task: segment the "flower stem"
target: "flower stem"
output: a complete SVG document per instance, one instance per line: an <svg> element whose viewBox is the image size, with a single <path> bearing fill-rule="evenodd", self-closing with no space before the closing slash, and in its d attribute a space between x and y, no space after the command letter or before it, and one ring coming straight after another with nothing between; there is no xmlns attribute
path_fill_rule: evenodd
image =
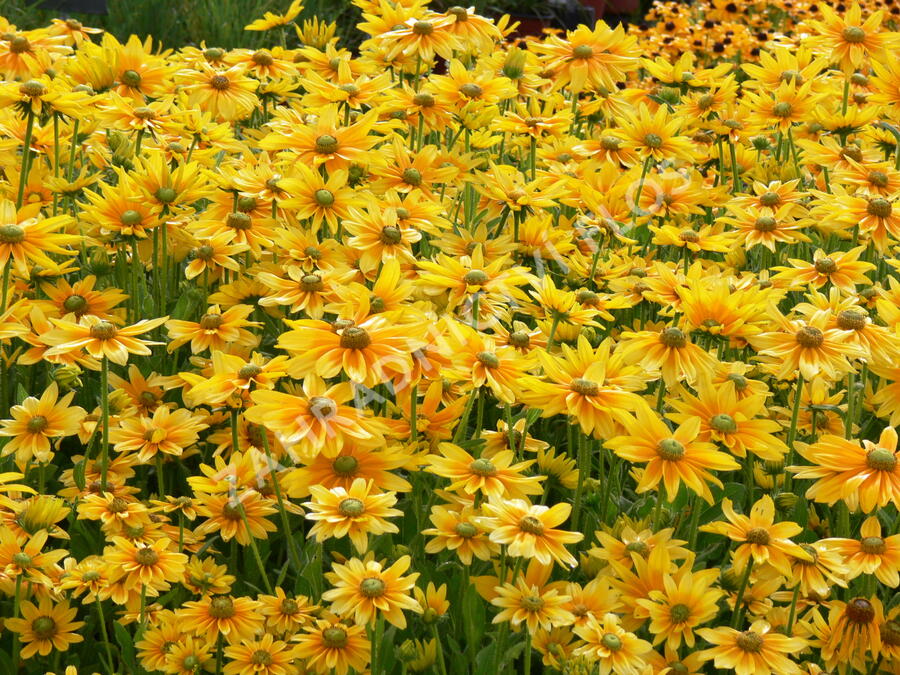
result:
<svg viewBox="0 0 900 675"><path fill-rule="evenodd" d="M447 675L447 670L443 650L442 643L435 624L432 624L431 629L433 637L436 643L437 658L439 671L441 675Z"/></svg>
<svg viewBox="0 0 900 675"><path fill-rule="evenodd" d="M95 602L98 615L98 619L105 648L106 656L106 661L107 671L109 675L112 675L114 671L114 662L111 651L109 637L104 613L101 600L98 593Z"/></svg>
<svg viewBox="0 0 900 675"><path fill-rule="evenodd" d="M30 167L30 155L35 116L30 107L28 112L24 142L16 205L17 210L21 208L24 200L25 187L28 181L28 175Z"/></svg>
<svg viewBox="0 0 900 675"><path fill-rule="evenodd" d="M295 570L299 574L301 571L301 564L298 556L294 548L294 541L291 535L291 530L288 516L284 505L284 501L280 485L276 475L268 437L266 429L261 429L264 449L267 460L269 473L272 479L277 502L281 518L282 527L286 537L289 558Z"/></svg>
<svg viewBox="0 0 900 675"><path fill-rule="evenodd" d="M265 568L253 535L250 528L245 509L239 501L239 509L243 523L247 531L250 546L253 554L260 574L267 593L272 594L273 590L266 573Z"/></svg>
<svg viewBox="0 0 900 675"><path fill-rule="evenodd" d="M788 454L785 466L791 466L793 463L795 449L794 444L796 437L804 379L802 374L798 374L797 379L797 389L795 395L791 416L791 421L787 437ZM790 491L792 474L787 473L785 480L785 490Z"/></svg>
<svg viewBox="0 0 900 675"><path fill-rule="evenodd" d="M753 559L750 558L739 585L735 602L731 627L737 629L741 621L743 610L742 604L744 595L754 563Z"/></svg>
<svg viewBox="0 0 900 675"><path fill-rule="evenodd" d="M101 360L101 448L100 464L101 476L100 486L101 492L106 492L109 457L109 399L108 384L109 366L107 357L103 356Z"/></svg>

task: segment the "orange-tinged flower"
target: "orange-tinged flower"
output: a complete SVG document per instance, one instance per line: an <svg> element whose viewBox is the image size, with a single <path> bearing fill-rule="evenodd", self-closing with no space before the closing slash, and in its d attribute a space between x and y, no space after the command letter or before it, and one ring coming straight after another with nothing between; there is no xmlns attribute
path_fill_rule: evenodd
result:
<svg viewBox="0 0 900 675"><path fill-rule="evenodd" d="M409 568L411 561L410 556L403 556L388 568L374 560L363 561L353 557L344 564L335 563L326 577L335 587L323 593L322 600L332 602L331 610L340 615L353 615L358 625L370 624L381 613L385 620L400 629L406 628L407 622L402 610L420 613L424 610L411 594L419 573L402 576Z"/></svg>
<svg viewBox="0 0 900 675"><path fill-rule="evenodd" d="M317 619L313 625L307 627L304 632L297 637L297 656L306 660L306 666L319 675L334 673L338 675L347 675L351 668L356 672L364 672L369 661L371 650L371 643L366 637L365 627L361 625L354 625L340 621L335 615L326 612L323 618Z"/></svg>
<svg viewBox="0 0 900 675"><path fill-rule="evenodd" d="M33 459L42 464L50 461L52 456L51 447L51 440L73 435L77 432L81 421L87 413L82 407L70 405L75 394L74 390L59 399L57 382L52 382L39 399L32 396L27 397L21 404L15 405L10 409L12 419L0 421L0 436L11 437L1 451L3 456L15 453L17 464L23 467Z"/></svg>
<svg viewBox="0 0 900 675"><path fill-rule="evenodd" d="M170 340L166 349L171 352L190 341L191 352L197 354L207 351L225 350L226 345L233 344L252 347L258 342L258 338L244 328L261 325L257 322L247 321L246 317L252 313L254 308L249 305L238 304L222 311L219 305L210 306L198 322L171 319L166 322Z"/></svg>
<svg viewBox="0 0 900 675"><path fill-rule="evenodd" d="M890 48L897 44L897 33L880 31L883 19L883 11L874 11L863 22L861 9L858 3L853 2L843 17L826 5L821 6L822 20L810 22L810 26L816 33L809 41L825 50L829 50L829 57L833 63L837 63L848 76L868 58L878 59Z"/></svg>
<svg viewBox="0 0 900 675"><path fill-rule="evenodd" d="M263 675L287 675L293 670L291 666L294 658L295 648L280 640L275 640L271 634L264 634L261 638L252 640L244 640L238 645L232 644L224 649L224 655L231 661L224 666L224 675L244 675L248 673Z"/></svg>
<svg viewBox="0 0 900 675"><path fill-rule="evenodd" d="M50 599L45 597L37 605L26 600L20 607L22 618L7 618L5 624L7 629L18 634L18 638L24 646L21 652L22 658L29 659L35 655L46 656L54 650L67 651L72 644L82 642L85 638L76 632L84 625L84 621L73 621L77 613L77 608L70 608L67 599L55 605Z"/></svg>
<svg viewBox="0 0 900 675"><path fill-rule="evenodd" d="M188 410L182 409L171 411L167 406L159 406L150 417L133 417L120 419L118 425L110 430L110 441L118 452L137 453L137 462L144 464L151 463L161 453L178 456L197 441L199 432L208 427Z"/></svg>
<svg viewBox="0 0 900 675"><path fill-rule="evenodd" d="M735 670L736 675L758 675L762 673L777 673L781 675L798 675L801 671L798 665L788 657L800 653L807 645L805 639L783 635L771 630L771 626L765 621L761 620L753 623L748 631L740 631L727 627L712 629L706 628L698 630L698 635L715 646L700 653L705 660L713 660L716 668Z"/></svg>
<svg viewBox="0 0 900 675"><path fill-rule="evenodd" d="M882 537L882 528L876 516L869 516L860 527L859 539L833 538L823 540L819 542L829 550L837 553L843 557L848 579L853 579L863 574L874 574L880 582L895 589L900 583L900 535Z"/></svg>
<svg viewBox="0 0 900 675"><path fill-rule="evenodd" d="M483 496L504 499L508 498L521 499L529 495L539 494L543 491L540 483L542 476L523 476L523 471L533 464L534 459L514 464L514 452L505 449L488 458L482 457L476 459L464 449L451 443L441 443L439 447L440 455L429 455L427 470L452 481L448 489L462 492L469 496L479 493Z"/></svg>
<svg viewBox="0 0 900 675"><path fill-rule="evenodd" d="M599 664L602 673L614 673L624 675L636 675L641 672L641 667L646 656L652 649L650 643L637 637L623 628L617 615L610 613L601 618L591 617L585 625L575 627L573 632L585 642L572 652L577 656L584 656Z"/></svg>
<svg viewBox="0 0 900 675"><path fill-rule="evenodd" d="M806 498L832 505L842 499L851 511L860 509L865 513L871 513L874 509L884 507L891 503L900 505L900 469L896 455L898 435L894 427L885 427L877 443L863 439L862 444L833 435L822 436L818 441L807 446L799 446L798 453L812 465L789 467L798 479L811 479L815 481L806 492Z"/></svg>
<svg viewBox="0 0 900 675"><path fill-rule="evenodd" d="M0 204L0 267L12 264L22 276L29 276L29 268L36 264L53 269L57 265L47 254L68 255L76 255L78 251L68 246L79 243L81 236L66 234L58 231L72 222L70 217L62 215L49 218L40 218L37 211L29 205L17 211L12 201L1 199Z"/></svg>
<svg viewBox="0 0 900 675"><path fill-rule="evenodd" d="M354 398L353 386L345 382L328 387L321 378L310 374L304 379L302 392L295 395L269 390L256 390L250 394L255 405L245 413L248 420L264 425L278 435L282 443L287 447L293 446L301 457L312 458L320 453L332 458L340 454L345 445L353 444L361 448L372 448L381 444L386 429L382 423L367 415L357 407L345 404Z"/></svg>
<svg viewBox="0 0 900 675"><path fill-rule="evenodd" d="M239 544L246 546L250 543L250 537L263 539L267 538L269 532L277 531L276 526L265 517L277 512L276 508L256 491L248 490L236 496L228 494L205 494L201 493L197 495L197 513L208 518L195 529L196 534L207 534L216 531L224 542L235 538Z"/></svg>
<svg viewBox="0 0 900 675"><path fill-rule="evenodd" d="M69 354L84 351L96 358L105 358L119 365L126 365L129 353L143 356L150 355L151 351L147 346L161 343L136 338L168 321L167 316L154 319L142 320L130 326L119 328L112 323L92 316L84 316L80 323L58 319L49 319L56 328L41 338L52 347L45 353L49 356Z"/></svg>
<svg viewBox="0 0 900 675"><path fill-rule="evenodd" d="M751 561L761 565L767 563L790 579L791 575L789 556L811 560L811 556L788 538L801 533L803 528L792 522L774 523L775 507L771 497L765 495L753 505L749 516L735 513L730 499L725 498L722 503L722 509L727 521L718 521L702 526L701 530L727 536L738 545L734 553L733 564L736 569L744 570Z"/></svg>
<svg viewBox="0 0 900 675"><path fill-rule="evenodd" d="M330 490L318 485L310 486L312 500L303 504L309 511L304 518L315 521L307 536L314 537L320 542L332 537L337 538L348 536L359 554L367 552L369 535L377 536L386 533L399 533L398 527L385 519L403 515L400 510L391 508L397 501L396 495L390 492L382 493L373 493L373 482L359 478L354 480L349 489L338 486Z"/></svg>
<svg viewBox="0 0 900 675"><path fill-rule="evenodd" d="M209 640L220 635L230 644L235 644L245 639L250 639L263 626L263 616L260 612L260 602L247 597L236 597L229 595L209 595L197 601L188 601L175 613L184 630Z"/></svg>
<svg viewBox="0 0 900 675"><path fill-rule="evenodd" d="M722 487L712 471L729 471L739 469L740 465L730 456L717 450L714 444L703 440L700 434L700 419L690 416L673 432L646 404L638 410L636 418L631 418L627 425L629 435L615 437L606 441L606 445L617 455L632 462L646 463L637 486L637 493L645 492L655 487L672 499L677 495L682 482L690 489L709 503L714 501L707 483Z"/></svg>
<svg viewBox="0 0 900 675"><path fill-rule="evenodd" d="M473 556L481 560L490 560L493 554L499 552L499 545L489 539L489 533L481 524L477 512L467 507L461 507L457 510L449 506L435 505L432 509L429 519L435 527L423 529L422 534L433 538L426 542L425 553L434 554L446 549L455 553L464 564L471 565Z"/></svg>
<svg viewBox="0 0 900 675"><path fill-rule="evenodd" d="M500 544L505 544L510 555L525 558L533 558L545 566L554 562L572 567L576 565L575 557L565 548L565 544L580 542L584 537L583 533L560 530L555 528L568 518L572 510L570 504L563 502L550 507L543 505L533 505L523 499L510 499L503 501L493 498L483 506L487 516L484 520L485 526L489 528L491 541Z"/></svg>
<svg viewBox="0 0 900 675"><path fill-rule="evenodd" d="M104 559L110 564L113 571L110 581L112 583L122 579L127 590L144 587L155 592L169 590L170 583L181 579L188 559L186 555L172 550L173 542L166 538L162 538L148 545L138 545L122 537L113 537L112 541L113 545L104 550Z"/></svg>

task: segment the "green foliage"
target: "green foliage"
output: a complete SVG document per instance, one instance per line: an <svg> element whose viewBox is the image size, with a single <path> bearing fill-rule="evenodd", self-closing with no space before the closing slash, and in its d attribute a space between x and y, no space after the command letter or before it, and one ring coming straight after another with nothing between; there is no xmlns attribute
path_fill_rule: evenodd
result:
<svg viewBox="0 0 900 675"><path fill-rule="evenodd" d="M107 15L70 14L86 25L101 28L110 32L123 42L132 34L143 38L151 34L163 47L174 48L204 42L207 46L256 48L269 45L280 38L279 29L268 32L244 31L244 26L268 12L283 13L290 4L290 0L108 0L108 11ZM347 0L309 0L300 16L299 21L316 17L327 22L336 21L342 47L358 41L360 36L354 28L360 17L360 11ZM30 29L47 25L51 19L60 15L60 11L38 9L39 2L32 0L0 0L0 13L19 28ZM290 46L296 46L296 36L291 28L285 34Z"/></svg>

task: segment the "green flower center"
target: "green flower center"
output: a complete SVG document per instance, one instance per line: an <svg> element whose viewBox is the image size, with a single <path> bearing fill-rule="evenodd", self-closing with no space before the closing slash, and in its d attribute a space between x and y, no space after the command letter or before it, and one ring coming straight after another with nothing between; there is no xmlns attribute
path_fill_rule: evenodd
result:
<svg viewBox="0 0 900 675"><path fill-rule="evenodd" d="M385 593L385 584L380 578L371 577L363 580L360 584L359 590L365 597L370 598L379 597Z"/></svg>
<svg viewBox="0 0 900 675"><path fill-rule="evenodd" d="M885 448L876 447L868 452L866 458L866 462L869 467L878 471L893 472L897 464L897 459L894 453Z"/></svg>
<svg viewBox="0 0 900 675"><path fill-rule="evenodd" d="M843 39L847 42L856 44L864 42L866 38L866 32L861 27L855 26L849 26L844 28L841 34Z"/></svg>
<svg viewBox="0 0 900 675"><path fill-rule="evenodd" d="M660 441L657 446L657 452L660 457L667 461L676 461L682 458L685 453L685 448L683 444L674 438L668 438Z"/></svg>
<svg viewBox="0 0 900 675"><path fill-rule="evenodd" d="M339 512L346 517L354 518L362 515L365 511L365 505L361 500L354 498L348 498L340 501L338 508Z"/></svg>
<svg viewBox="0 0 900 675"><path fill-rule="evenodd" d="M722 433L735 433L737 430L737 424L733 417L725 413L721 413L712 417L710 421L710 426L715 430Z"/></svg>
<svg viewBox="0 0 900 675"><path fill-rule="evenodd" d="M331 649L339 649L346 646L348 636L345 630L336 626L325 629L322 633L322 640L324 645Z"/></svg>

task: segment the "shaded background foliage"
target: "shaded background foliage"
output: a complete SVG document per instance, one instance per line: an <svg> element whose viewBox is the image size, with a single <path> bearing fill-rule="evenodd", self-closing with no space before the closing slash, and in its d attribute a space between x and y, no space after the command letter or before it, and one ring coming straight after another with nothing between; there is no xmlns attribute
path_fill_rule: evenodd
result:
<svg viewBox="0 0 900 675"><path fill-rule="evenodd" d="M270 33L244 31L243 26L267 11L280 12L288 6L290 0L106 0L106 13L87 13L68 10L71 6L104 5L103 0L0 0L0 14L23 30L47 25L51 19L61 16L79 19L86 25L105 29L124 43L132 33L142 38L150 35L165 48L204 44L224 48L257 48L271 44L274 38ZM507 13L515 17L535 17L539 22L525 22L524 31L538 32L541 26L573 28L580 23L592 24L599 13L609 24L625 18L639 6L637 0L527 0L433 0L430 6L439 12L455 4L474 6L479 13L497 17ZM353 48L365 37L354 27L361 19L361 11L348 0L306 0L299 20L314 18L336 23L341 46ZM290 44L297 40L292 32L287 35ZM640 5L649 4L649 0L643 0Z"/></svg>

